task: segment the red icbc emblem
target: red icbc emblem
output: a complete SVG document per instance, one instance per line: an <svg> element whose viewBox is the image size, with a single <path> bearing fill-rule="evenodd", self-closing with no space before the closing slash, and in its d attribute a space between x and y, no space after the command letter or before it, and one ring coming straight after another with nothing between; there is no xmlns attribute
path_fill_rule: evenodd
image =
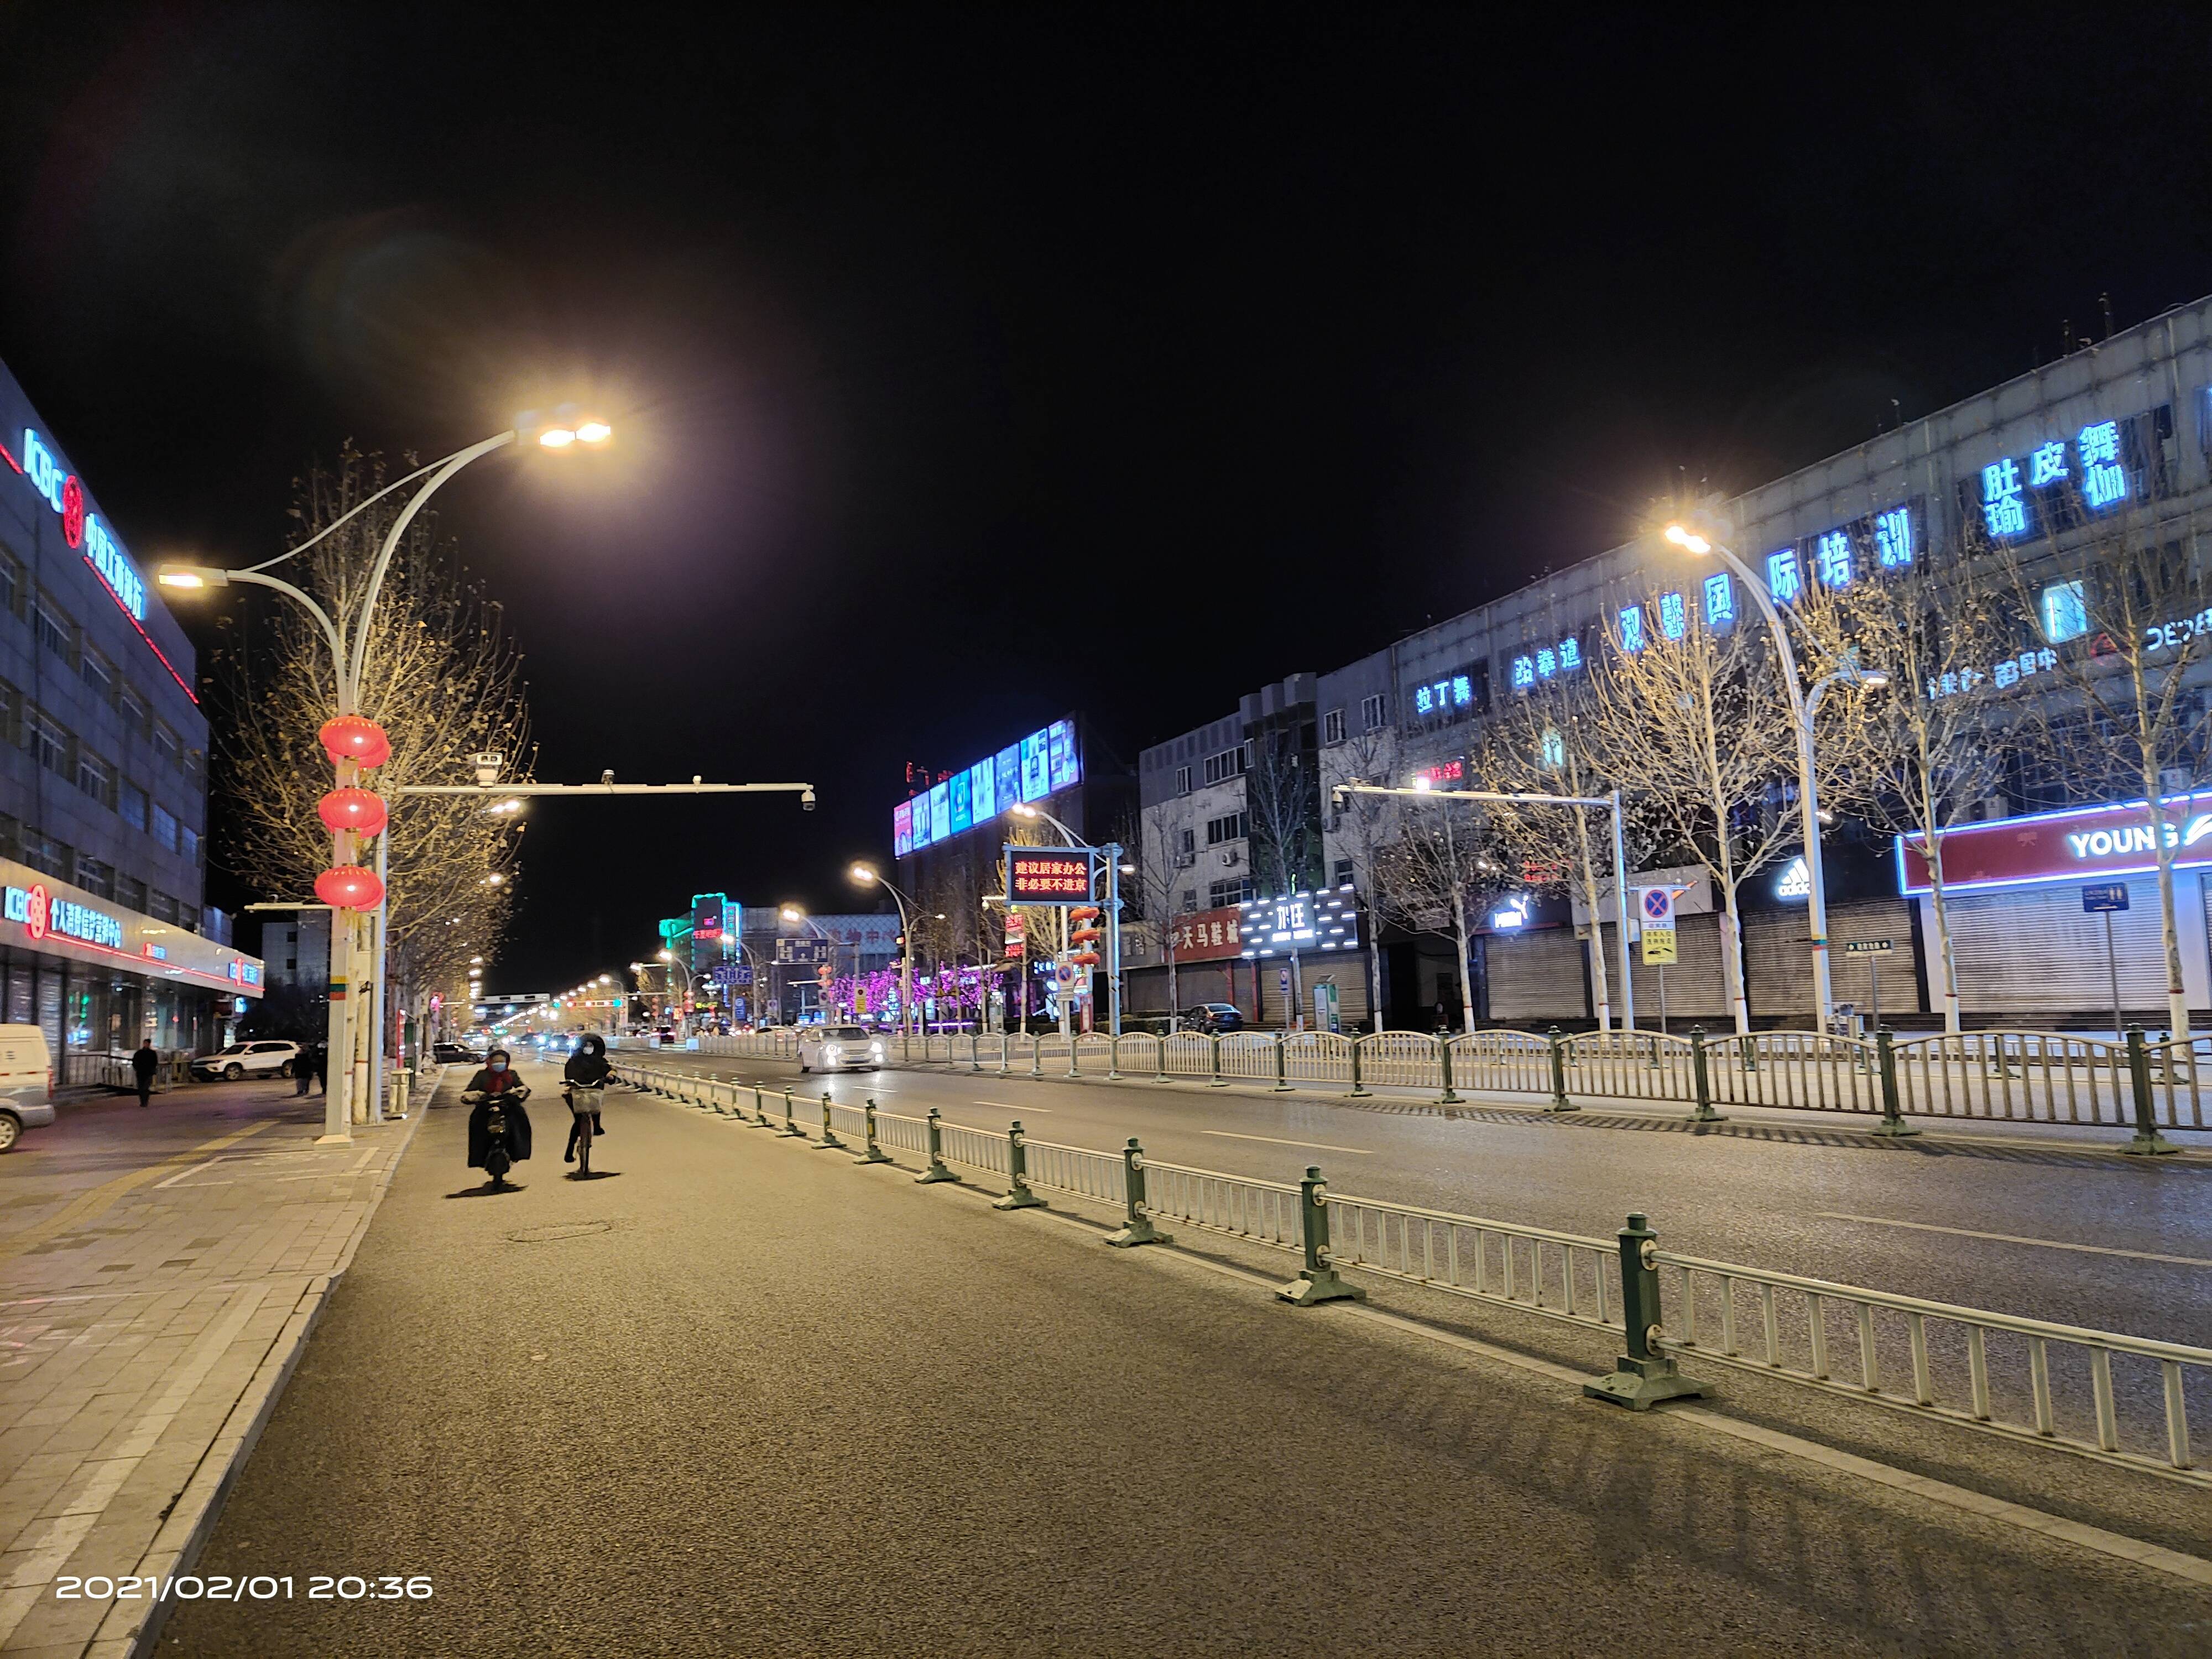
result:
<svg viewBox="0 0 2212 1659"><path fill-rule="evenodd" d="M35 884L28 890L25 923L28 936L33 940L42 939L47 933L49 911L49 895L42 884Z"/></svg>
<svg viewBox="0 0 2212 1659"><path fill-rule="evenodd" d="M72 475L67 477L63 486L63 501L61 514L65 542L73 550L81 547L84 537L85 513L84 490L78 479Z"/></svg>

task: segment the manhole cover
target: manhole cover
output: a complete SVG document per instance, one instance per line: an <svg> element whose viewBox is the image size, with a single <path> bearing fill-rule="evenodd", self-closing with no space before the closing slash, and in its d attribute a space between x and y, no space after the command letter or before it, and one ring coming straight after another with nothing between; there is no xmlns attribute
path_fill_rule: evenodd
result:
<svg viewBox="0 0 2212 1659"><path fill-rule="evenodd" d="M524 1243L546 1243L608 1231L614 1225L611 1221L599 1220L564 1224L558 1224L517 1231L505 1235L511 1242Z"/></svg>

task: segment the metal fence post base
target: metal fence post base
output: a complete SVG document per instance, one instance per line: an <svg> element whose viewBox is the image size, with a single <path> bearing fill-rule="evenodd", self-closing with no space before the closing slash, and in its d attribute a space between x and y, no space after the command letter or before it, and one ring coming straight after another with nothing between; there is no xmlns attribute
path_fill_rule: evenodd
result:
<svg viewBox="0 0 2212 1659"><path fill-rule="evenodd" d="M805 1132L796 1125L793 1109L793 1091L787 1088L783 1091L785 1110L784 1124L779 1133L785 1136L805 1139Z"/></svg>
<svg viewBox="0 0 2212 1659"><path fill-rule="evenodd" d="M1619 1356L1613 1373L1583 1383L1584 1395L1641 1412L1666 1399L1703 1395L1703 1384L1680 1373L1674 1360L1662 1350L1661 1289L1656 1264L1656 1237L1642 1213L1632 1213L1619 1237L1622 1318L1627 1352Z"/></svg>
<svg viewBox="0 0 2212 1659"><path fill-rule="evenodd" d="M1301 1269L1298 1278L1277 1289L1277 1297L1297 1306L1310 1306L1344 1298L1356 1301L1367 1299L1364 1289L1345 1281L1331 1267L1324 1266L1317 1269Z"/></svg>
<svg viewBox="0 0 2212 1659"><path fill-rule="evenodd" d="M831 1097L826 1091L822 1097L822 1117L821 1139L811 1143L811 1149L820 1150L835 1149L844 1150L844 1144L835 1134L831 1121Z"/></svg>
<svg viewBox="0 0 2212 1659"><path fill-rule="evenodd" d="M1882 1100L1882 1119L1870 1132L1877 1137L1899 1139L1918 1135L1922 1130L1905 1121L1901 1111L1901 1098L1897 1079L1893 1048L1893 1034L1887 1027L1877 1028L1876 1044L1879 1085Z"/></svg>
<svg viewBox="0 0 2212 1659"><path fill-rule="evenodd" d="M1553 1096L1547 1110L1553 1114L1570 1113L1579 1109L1570 1099L1566 1091L1565 1059L1565 1039L1556 1026L1552 1026L1547 1034Z"/></svg>
<svg viewBox="0 0 2212 1659"><path fill-rule="evenodd" d="M1297 1279L1278 1288L1277 1297L1297 1306L1312 1306L1335 1300L1365 1300L1366 1291L1341 1279L1329 1260L1329 1226L1326 1187L1318 1167L1310 1165L1300 1182L1300 1233L1305 1261Z"/></svg>
<svg viewBox="0 0 2212 1659"><path fill-rule="evenodd" d="M1121 1038L1118 1036L1109 1036L1109 1066L1106 1077L1108 1080L1120 1080L1121 1075L1118 1070L1119 1049Z"/></svg>
<svg viewBox="0 0 2212 1659"><path fill-rule="evenodd" d="M2177 1153L2182 1149L2163 1138L2157 1129L2154 1128L2146 1133L2139 1130L2133 1137L2129 1146L2122 1150L2127 1154L2152 1156Z"/></svg>
<svg viewBox="0 0 2212 1659"><path fill-rule="evenodd" d="M927 1115L927 1166L915 1179L918 1185L943 1182L958 1182L960 1177L945 1165L942 1158L941 1115L937 1108L932 1106Z"/></svg>
<svg viewBox="0 0 2212 1659"><path fill-rule="evenodd" d="M1709 1069L1705 1044L1705 1033L1702 1026L1693 1026L1691 1036L1693 1078L1696 1104L1687 1121L1695 1123L1726 1121L1726 1116L1715 1109L1711 1102Z"/></svg>
<svg viewBox="0 0 2212 1659"><path fill-rule="evenodd" d="M1886 1115L1868 1132L1875 1137L1898 1139L1915 1137L1923 1133L1920 1128L1904 1121L1901 1117L1893 1119Z"/></svg>
<svg viewBox="0 0 2212 1659"><path fill-rule="evenodd" d="M866 1103L866 1145L864 1152L854 1159L859 1164L889 1164L893 1162L881 1149L878 1142L876 1121L877 1109L876 1102L870 1097Z"/></svg>
<svg viewBox="0 0 2212 1659"><path fill-rule="evenodd" d="M1220 1043L1222 1040L1217 1033L1209 1035L1208 1040L1211 1046L1211 1070L1210 1086L1225 1086L1225 1081L1221 1070Z"/></svg>
<svg viewBox="0 0 2212 1659"><path fill-rule="evenodd" d="M2126 1035L2129 1064L2136 1130L2130 1145L2123 1151L2130 1155L2154 1156L2177 1152L2179 1149L2161 1137L2157 1125L2148 1057L2141 1027L2129 1026Z"/></svg>
<svg viewBox="0 0 2212 1659"><path fill-rule="evenodd" d="M753 1091L755 1097L755 1117L752 1127L773 1127L772 1121L764 1109L763 1090L757 1085Z"/></svg>
<svg viewBox="0 0 2212 1659"><path fill-rule="evenodd" d="M1287 1079L1286 1069L1286 1047L1287 1036L1285 1033L1277 1032L1274 1048L1274 1061L1275 1080L1272 1091L1279 1092L1291 1091L1291 1086Z"/></svg>
<svg viewBox="0 0 2212 1659"><path fill-rule="evenodd" d="M1704 1390L1698 1382L1680 1374L1671 1358L1638 1360L1624 1355L1618 1358L1618 1370L1606 1376L1584 1382L1583 1395L1640 1412L1669 1398L1702 1396Z"/></svg>
<svg viewBox="0 0 2212 1659"><path fill-rule="evenodd" d="M1351 1087L1347 1098L1368 1097L1372 1092L1364 1086L1362 1077L1361 1047L1364 1038L1356 1036L1352 1039L1350 1046L1351 1072Z"/></svg>
<svg viewBox="0 0 2212 1659"><path fill-rule="evenodd" d="M1026 1165L1023 1129L1017 1119L1010 1126L1008 1135L1010 1192L993 1202L992 1207L998 1210L1013 1210L1026 1207L1046 1207L1046 1201L1030 1188L1025 1180Z"/></svg>
<svg viewBox="0 0 2212 1659"><path fill-rule="evenodd" d="M1462 1098L1455 1092L1449 1036L1437 1039L1440 1069L1441 1090L1437 1103L1441 1104L1460 1103Z"/></svg>
<svg viewBox="0 0 2212 1659"><path fill-rule="evenodd" d="M1105 1243L1117 1247L1133 1247L1148 1243L1169 1243L1173 1236L1158 1231L1146 1214L1143 1153L1138 1139L1130 1137L1124 1152L1125 1186L1125 1225L1104 1239Z"/></svg>

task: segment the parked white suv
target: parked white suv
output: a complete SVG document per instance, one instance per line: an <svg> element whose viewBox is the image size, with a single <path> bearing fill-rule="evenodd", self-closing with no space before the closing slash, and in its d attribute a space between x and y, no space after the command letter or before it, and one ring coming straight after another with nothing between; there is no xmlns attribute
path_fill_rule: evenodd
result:
<svg viewBox="0 0 2212 1659"><path fill-rule="evenodd" d="M246 1077L291 1077L301 1045L290 1041L257 1041L234 1044L216 1054L196 1058L189 1067L194 1078L210 1081L218 1077L233 1082Z"/></svg>
<svg viewBox="0 0 2212 1659"><path fill-rule="evenodd" d="M11 1150L25 1128L51 1125L56 1118L52 1097L52 1075L51 1056L42 1029L35 1024L0 1025L0 1153Z"/></svg>
<svg viewBox="0 0 2212 1659"><path fill-rule="evenodd" d="M802 1073L813 1070L881 1069L885 1057L882 1034L858 1025L830 1025L807 1028L799 1037L799 1055Z"/></svg>

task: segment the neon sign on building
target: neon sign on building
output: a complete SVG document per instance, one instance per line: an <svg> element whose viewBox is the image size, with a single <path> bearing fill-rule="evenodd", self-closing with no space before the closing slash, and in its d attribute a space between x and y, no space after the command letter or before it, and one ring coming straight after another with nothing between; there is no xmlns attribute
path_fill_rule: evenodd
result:
<svg viewBox="0 0 2212 1659"><path fill-rule="evenodd" d="M146 587L121 545L96 513L88 510L84 489L76 475L68 473L34 429L27 428L23 434L22 472L62 522L63 537L70 549L81 550L121 605L134 619L143 622L146 613Z"/></svg>

